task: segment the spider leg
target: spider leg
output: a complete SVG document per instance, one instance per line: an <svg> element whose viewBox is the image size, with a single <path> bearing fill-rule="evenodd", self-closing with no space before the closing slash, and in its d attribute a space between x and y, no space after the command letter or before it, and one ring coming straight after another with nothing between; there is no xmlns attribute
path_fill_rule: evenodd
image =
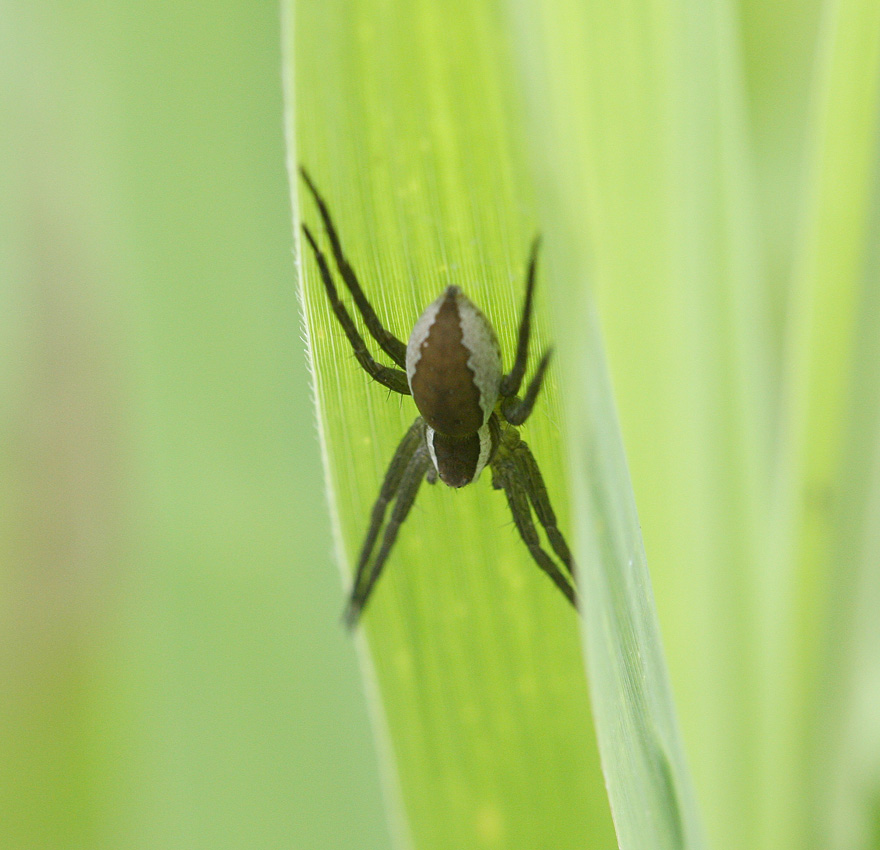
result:
<svg viewBox="0 0 880 850"><path fill-rule="evenodd" d="M527 276L526 292L520 324L515 362L510 372L503 377L500 387L500 394L505 397L515 396L518 392L525 372L528 354L533 296L534 289L538 250L540 245L540 236L536 236L532 244Z"/></svg>
<svg viewBox="0 0 880 850"><path fill-rule="evenodd" d="M381 573L395 541L400 528L415 500L419 488L431 464L426 445L417 446L409 461L400 481L394 508L385 529L381 545L366 580L355 586L345 616L346 621L350 628L355 626Z"/></svg>
<svg viewBox="0 0 880 850"><path fill-rule="evenodd" d="M410 394L406 373L398 369L384 366L376 361L369 353L346 308L340 300L325 258L307 225L303 224L302 228L314 254L330 304L347 337L353 348L356 357L361 366L372 378L392 390L404 395Z"/></svg>
<svg viewBox="0 0 880 850"><path fill-rule="evenodd" d="M419 444L424 441L424 420L419 416L408 430L396 449L385 475L380 492L372 508L370 524L360 552L353 582L353 596L362 584L366 575L366 568L384 519L387 506L397 493L406 470Z"/></svg>
<svg viewBox="0 0 880 850"><path fill-rule="evenodd" d="M406 345L385 329L361 288L356 275L345 255L326 203L305 168L300 165L300 172L316 203L329 239L336 264L345 283L352 295L370 334L388 356L400 367L405 367Z"/></svg>
<svg viewBox="0 0 880 850"><path fill-rule="evenodd" d="M557 525L557 519L550 503L548 492L538 465L529 447L524 441L519 441L513 453L513 457L519 470L521 471L523 484L536 515L544 528L552 548L567 570L573 579L576 571L569 548Z"/></svg>
<svg viewBox="0 0 880 850"><path fill-rule="evenodd" d="M504 418L510 423L516 426L521 425L531 413L542 384L544 376L552 354L552 349L548 349L543 356L536 372L528 386L525 396L521 399L515 396L503 400L501 410Z"/></svg>
<svg viewBox="0 0 880 850"><path fill-rule="evenodd" d="M493 476L504 489L513 518L522 538L539 567L548 575L573 606L577 607L577 596L574 587L546 552L541 548L539 538L532 519L528 496L524 486L520 483L516 467L511 467L503 462L493 466Z"/></svg>

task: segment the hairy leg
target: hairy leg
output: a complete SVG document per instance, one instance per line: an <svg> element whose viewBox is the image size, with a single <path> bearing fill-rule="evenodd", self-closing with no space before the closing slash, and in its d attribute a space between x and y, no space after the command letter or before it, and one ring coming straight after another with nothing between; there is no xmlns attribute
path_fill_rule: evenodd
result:
<svg viewBox="0 0 880 850"><path fill-rule="evenodd" d="M384 519L387 507L397 493L404 475L415 452L424 441L424 421L419 416L402 439L395 451L385 475L378 497L373 505L369 527L361 549L355 572L352 596L357 595L358 589L364 582L367 572L367 566Z"/></svg>
<svg viewBox="0 0 880 850"><path fill-rule="evenodd" d="M557 525L557 519L551 505L545 483L537 463L529 447L524 441L519 441L513 454L518 467L521 471L520 476L529 499L553 549L564 565L571 576L575 575L575 566L568 546Z"/></svg>
<svg viewBox="0 0 880 850"><path fill-rule="evenodd" d="M362 290L355 273L342 250L341 243L326 203L305 168L301 166L300 172L316 203L329 239L336 264L345 283L352 295L370 334L398 366L405 368L406 345L385 329Z"/></svg>
<svg viewBox="0 0 880 850"><path fill-rule="evenodd" d="M510 372L503 377L500 387L500 394L505 397L514 396L518 393L525 371L528 354L533 296L535 281L538 250L540 245L540 237L536 236L532 244L527 276L526 292L519 329L516 355L514 364Z"/></svg>
<svg viewBox="0 0 880 850"><path fill-rule="evenodd" d="M325 258L308 227L303 223L302 228L314 254L330 304L348 339L351 344L358 362L371 377L388 388L404 395L410 394L406 373L398 369L384 366L376 361L369 353L346 308L340 300Z"/></svg>
<svg viewBox="0 0 880 850"><path fill-rule="evenodd" d="M366 580L355 586L345 616L346 621L350 628L356 624L380 575L396 539L399 530L415 500L419 488L429 469L431 462L426 445L423 443L417 447L409 461L400 481L392 514L386 526L380 548L373 562Z"/></svg>
<svg viewBox="0 0 880 850"><path fill-rule="evenodd" d="M539 364L537 371L528 386L525 396L521 399L515 396L505 399L502 403L501 411L505 419L511 424L517 426L525 422L531 413L542 384L552 353L552 349L545 352Z"/></svg>
<svg viewBox="0 0 880 850"><path fill-rule="evenodd" d="M514 469L505 463L493 467L493 479L498 487L504 489L515 525L536 563L551 579L575 608L577 604L576 591L570 582L546 552L541 548L539 538L532 519L529 501L524 485L520 482Z"/></svg>

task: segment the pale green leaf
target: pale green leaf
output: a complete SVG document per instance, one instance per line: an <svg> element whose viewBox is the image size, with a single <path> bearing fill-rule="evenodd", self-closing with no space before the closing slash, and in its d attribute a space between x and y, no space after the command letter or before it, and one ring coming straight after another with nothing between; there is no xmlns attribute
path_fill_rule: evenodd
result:
<svg viewBox="0 0 880 850"><path fill-rule="evenodd" d="M331 204L347 251L381 317L404 340L421 309L449 283L458 283L490 315L510 362L529 242L539 228L547 238L547 261L539 282L537 351L553 341L566 359L586 336L587 353L599 352L583 274L568 275L560 245L576 228L545 212L527 137L529 129L511 13L503 4L359 2L300 5L286 27L289 164L305 163ZM424 486L363 621L363 658L398 835L416 847L607 847L614 841L591 721L576 616L536 567L516 534L503 498L491 490L487 477L460 493ZM578 541L589 628L605 634L604 658L617 654L623 666L596 674L594 699L603 716L607 777L632 776L630 790L614 803L623 846L701 846L675 724L630 488L602 358L598 354L554 367L537 412L522 430L540 460L563 530ZM310 256L300 256L305 311L330 497L346 584L385 465L415 411L410 399L391 398L361 373L330 311ZM316 226L315 206L295 183L297 217ZM548 306L572 301L571 320L548 325ZM584 399L590 399L589 420L576 424Z"/></svg>

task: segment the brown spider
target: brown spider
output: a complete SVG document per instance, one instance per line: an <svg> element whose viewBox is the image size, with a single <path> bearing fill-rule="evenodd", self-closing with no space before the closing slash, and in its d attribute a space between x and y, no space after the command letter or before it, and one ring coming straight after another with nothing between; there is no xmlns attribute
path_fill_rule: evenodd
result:
<svg viewBox="0 0 880 850"><path fill-rule="evenodd" d="M442 295L422 312L406 345L384 328L361 288L354 271L345 256L327 206L304 167L299 170L318 207L338 271L349 290L371 336L399 368L383 366L373 358L338 295L327 261L307 225L301 225L313 252L330 304L364 370L375 380L399 394L412 395L420 414L407 432L393 456L375 504L360 555L345 618L354 627L376 583L423 479L433 484L438 478L450 487L459 488L476 480L485 466L491 467L493 488L505 491L513 519L533 558L574 606L577 599L574 583L575 569L568 546L559 530L538 464L515 427L524 423L532 411L552 352L546 351L522 399L517 396L525 372L539 239L534 240L529 261L526 291L514 365L509 373L503 374L496 334L487 319L457 286L448 286ZM532 517L532 508L546 532L548 541L568 573L563 573L541 546ZM396 500L377 555L370 561L390 502Z"/></svg>

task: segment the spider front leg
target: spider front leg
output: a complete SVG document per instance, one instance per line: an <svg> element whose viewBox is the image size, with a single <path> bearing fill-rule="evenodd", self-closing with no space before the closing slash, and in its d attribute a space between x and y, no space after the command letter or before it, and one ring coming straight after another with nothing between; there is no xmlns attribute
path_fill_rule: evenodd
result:
<svg viewBox="0 0 880 850"><path fill-rule="evenodd" d="M513 459L521 475L524 487L534 510L541 524L544 528L552 548L573 579L575 575L575 566L568 546L557 525L557 519L550 502L548 492L538 465L529 447L525 441L520 440L513 452Z"/></svg>
<svg viewBox="0 0 880 850"><path fill-rule="evenodd" d="M571 604L577 607L577 594L571 582L542 547L532 517L530 503L532 486L529 480L529 474L516 450L521 443L516 432L511 429L505 434L504 441L492 463L493 487L504 490L515 525L536 563L552 580ZM562 556L548 530L548 538L557 555ZM549 515L542 514L544 506L539 510L535 509L543 525L543 516L552 516L552 509ZM573 570L569 553L567 561L562 559L571 574ZM560 534L559 539L568 551ZM555 516L553 516L553 526L555 529ZM549 499L545 506L549 509Z"/></svg>
<svg viewBox="0 0 880 850"><path fill-rule="evenodd" d="M410 395L410 390L406 373L400 370L384 366L376 361L370 354L344 305L340 300L325 258L307 225L303 224L302 229L312 249L332 309L351 344L358 362L371 377L388 388L404 395Z"/></svg>
<svg viewBox="0 0 880 850"><path fill-rule="evenodd" d="M424 421L419 417L402 441L393 458L372 514L370 527L361 552L351 596L344 618L350 628L354 626L364 608L389 556L399 530L413 504L422 481L431 466L431 462L424 436ZM389 503L396 495L396 501L384 533L381 546L369 570L367 566Z"/></svg>
<svg viewBox="0 0 880 850"><path fill-rule="evenodd" d="M366 568L385 517L385 513L388 505L397 493L405 473L416 450L424 440L424 421L418 416L397 447L385 475L379 494L372 508L370 524L360 552L353 582L352 598L357 596L366 576Z"/></svg>

